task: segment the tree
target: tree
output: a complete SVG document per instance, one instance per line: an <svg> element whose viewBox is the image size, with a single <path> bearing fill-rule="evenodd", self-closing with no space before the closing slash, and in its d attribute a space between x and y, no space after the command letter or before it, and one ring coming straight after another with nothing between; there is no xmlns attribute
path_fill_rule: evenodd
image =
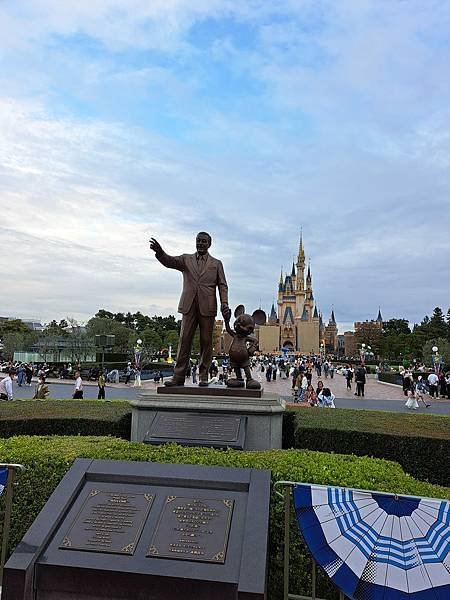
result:
<svg viewBox="0 0 450 600"><path fill-rule="evenodd" d="M110 334L115 335L115 343L114 350L120 352L125 352L130 349L129 340L134 331L126 327L122 324L113 319L93 317L88 322L86 326L87 333L95 340L95 335Z"/></svg>
<svg viewBox="0 0 450 600"><path fill-rule="evenodd" d="M69 326L66 320L64 319L58 323L54 320L47 324L43 331L55 337L68 337L70 333L66 330Z"/></svg>
<svg viewBox="0 0 450 600"><path fill-rule="evenodd" d="M107 319L108 319L112 320L114 317L113 313L105 310L103 309L101 309L96 313L94 318Z"/></svg>
<svg viewBox="0 0 450 600"><path fill-rule="evenodd" d="M2 336L3 352L4 357L9 360L13 360L14 352L24 350L24 344L25 334L17 331L9 332Z"/></svg>
<svg viewBox="0 0 450 600"><path fill-rule="evenodd" d="M177 351L179 342L179 335L177 331L174 330L170 330L165 334L164 339L164 344L167 348L172 345L172 353L175 353Z"/></svg>
<svg viewBox="0 0 450 600"><path fill-rule="evenodd" d="M422 335L424 342L432 339L441 337L446 338L448 337L448 326L445 321L442 309L436 306L431 317L425 316L420 325L416 325L413 331Z"/></svg>
<svg viewBox="0 0 450 600"><path fill-rule="evenodd" d="M10 320L4 321L0 323L0 337L8 333L29 333L30 329L22 320L18 319L12 319Z"/></svg>
<svg viewBox="0 0 450 600"><path fill-rule="evenodd" d="M367 346L371 346L372 351L376 355L380 354L382 339L382 334L380 329L375 326L371 321L366 323L362 323L358 330L355 333L355 341L357 345L361 346L363 343Z"/></svg>
<svg viewBox="0 0 450 600"><path fill-rule="evenodd" d="M143 347L151 354L155 354L153 353L159 352L163 344L161 336L155 331L151 329L145 329L141 334L141 338L143 342Z"/></svg>
<svg viewBox="0 0 450 600"><path fill-rule="evenodd" d="M391 319L388 321L383 323L383 329L382 331L383 335L391 335L410 334L411 332L408 320L404 319Z"/></svg>

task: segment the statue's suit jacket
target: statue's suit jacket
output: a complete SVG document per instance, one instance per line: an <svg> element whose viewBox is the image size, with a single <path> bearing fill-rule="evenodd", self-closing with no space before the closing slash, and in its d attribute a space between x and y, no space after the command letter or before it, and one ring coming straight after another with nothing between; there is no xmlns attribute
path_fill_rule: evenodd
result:
<svg viewBox="0 0 450 600"><path fill-rule="evenodd" d="M192 307L195 299L198 304L199 311L202 316L216 316L217 310L216 287L218 288L221 304L228 304L228 288L222 263L221 261L207 254L204 261L197 261L197 254L184 254L180 256L169 256L164 252L156 255L156 258L166 267L179 270L183 273L183 289L178 308L178 312L184 314L188 314Z"/></svg>

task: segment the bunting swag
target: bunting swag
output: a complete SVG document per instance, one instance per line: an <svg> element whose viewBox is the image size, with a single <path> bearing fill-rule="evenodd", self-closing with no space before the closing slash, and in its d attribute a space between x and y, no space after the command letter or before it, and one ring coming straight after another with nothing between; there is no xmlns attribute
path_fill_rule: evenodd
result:
<svg viewBox="0 0 450 600"><path fill-rule="evenodd" d="M295 510L300 531L313 557L335 584L345 595L354 600L450 600L450 503L444 500L401 496L391 494L359 491L343 488L298 484L293 489Z"/></svg>
<svg viewBox="0 0 450 600"><path fill-rule="evenodd" d="M7 482L8 478L8 470L6 467L2 467L1 469L0 467L0 496L2 495L6 487Z"/></svg>

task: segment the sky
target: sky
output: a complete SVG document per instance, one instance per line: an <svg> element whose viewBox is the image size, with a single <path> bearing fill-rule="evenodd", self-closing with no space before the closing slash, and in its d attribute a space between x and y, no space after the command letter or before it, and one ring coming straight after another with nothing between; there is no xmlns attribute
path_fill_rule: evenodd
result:
<svg viewBox="0 0 450 600"><path fill-rule="evenodd" d="M403 317L417 323L437 305L446 311L450 304L450 2L446 0L115 0L1 0L0 5L0 248L2 280L0 314L48 321L70 316L84 323L100 308L162 315L175 314L181 287L180 273L163 269L149 249L149 236L156 237L169 254L193 253L196 232L206 230L213 236L212 254L223 261L230 291L230 305L244 304L250 312L260 305L268 312L277 290L281 266L290 270L302 229L306 255L310 258L315 299L326 321L333 306L341 332L354 321L375 318L380 305L384 319Z"/></svg>

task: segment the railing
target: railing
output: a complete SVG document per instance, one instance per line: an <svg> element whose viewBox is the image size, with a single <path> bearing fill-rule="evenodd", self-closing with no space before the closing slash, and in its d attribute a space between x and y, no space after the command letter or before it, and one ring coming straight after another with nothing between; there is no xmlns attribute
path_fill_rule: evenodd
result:
<svg viewBox="0 0 450 600"><path fill-rule="evenodd" d="M283 578L283 600L325 600L317 597L316 593L317 573L317 564L312 556L311 586L311 596L293 594L289 592L289 577L290 555L290 513L292 498L291 489L297 483L288 481L278 481L273 485L283 487L282 493L276 490L274 492L284 500L284 555ZM347 597L339 590L339 600L343 600Z"/></svg>
<svg viewBox="0 0 450 600"><path fill-rule="evenodd" d="M9 537L10 528L13 497L13 486L16 473L24 471L24 466L20 464L0 463L0 468L7 468L8 474L6 485L5 502L5 509L2 536L2 543L0 561L0 591L2 583L4 566L6 559L6 555Z"/></svg>

